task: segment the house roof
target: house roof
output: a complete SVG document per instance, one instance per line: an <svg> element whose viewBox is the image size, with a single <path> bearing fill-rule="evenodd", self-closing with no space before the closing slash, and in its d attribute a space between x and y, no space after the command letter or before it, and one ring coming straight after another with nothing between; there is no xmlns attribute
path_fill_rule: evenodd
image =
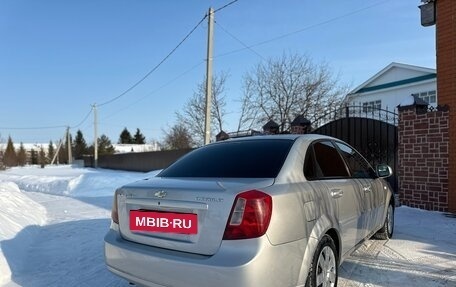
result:
<svg viewBox="0 0 456 287"><path fill-rule="evenodd" d="M298 115L291 123L291 126L302 126L309 125L311 123L310 120L309 120L302 115Z"/></svg>
<svg viewBox="0 0 456 287"><path fill-rule="evenodd" d="M411 65L393 62L387 66L363 83L350 92L349 95L354 94L367 92L400 86L413 83L434 79L436 78L436 71L435 69Z"/></svg>
<svg viewBox="0 0 456 287"><path fill-rule="evenodd" d="M273 128L279 128L279 126L275 121L271 120L269 121L262 127L264 131L265 130Z"/></svg>

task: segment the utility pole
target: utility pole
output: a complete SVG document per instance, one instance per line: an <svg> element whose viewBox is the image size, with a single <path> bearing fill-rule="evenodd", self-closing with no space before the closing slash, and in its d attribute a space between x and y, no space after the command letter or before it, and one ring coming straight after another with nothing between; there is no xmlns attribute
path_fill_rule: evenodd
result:
<svg viewBox="0 0 456 287"><path fill-rule="evenodd" d="M55 154L54 155L54 156L51 162L51 166L57 159L57 164L59 164L59 156L60 148L61 148L63 144L63 139L68 136L67 135L68 131L65 131L63 138L59 140L59 143Z"/></svg>
<svg viewBox="0 0 456 287"><path fill-rule="evenodd" d="M211 136L210 134L211 126L211 118L212 96L212 72L213 50L213 33L214 15L214 11L211 6L208 13L208 32L207 51L207 55L206 78L206 99L205 122L205 131L204 144L209 144Z"/></svg>
<svg viewBox="0 0 456 287"><path fill-rule="evenodd" d="M93 108L94 116L94 168L97 168L98 162L98 131L97 127L98 123L97 116L97 112L96 103L91 107Z"/></svg>
<svg viewBox="0 0 456 287"><path fill-rule="evenodd" d="M71 141L70 128L68 125L67 130L67 141L68 157L68 164L72 164L72 148Z"/></svg>

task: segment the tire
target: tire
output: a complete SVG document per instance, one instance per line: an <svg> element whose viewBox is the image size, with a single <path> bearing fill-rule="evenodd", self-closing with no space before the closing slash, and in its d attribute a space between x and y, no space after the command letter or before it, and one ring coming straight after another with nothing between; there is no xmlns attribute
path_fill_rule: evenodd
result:
<svg viewBox="0 0 456 287"><path fill-rule="evenodd" d="M329 235L325 234L322 238L317 247L311 263L310 269L306 283L306 287L337 287L339 261L338 254L333 239Z"/></svg>
<svg viewBox="0 0 456 287"><path fill-rule="evenodd" d="M387 212L384 224L380 230L379 229L375 235L374 233L374 237L375 239L386 240L391 239L393 234L394 228L394 207L392 203L391 202L388 206Z"/></svg>

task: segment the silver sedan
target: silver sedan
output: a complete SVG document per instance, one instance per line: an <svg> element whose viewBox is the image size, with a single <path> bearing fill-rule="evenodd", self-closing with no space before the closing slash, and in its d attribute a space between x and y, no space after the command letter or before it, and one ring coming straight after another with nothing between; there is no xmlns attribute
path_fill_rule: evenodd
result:
<svg viewBox="0 0 456 287"><path fill-rule="evenodd" d="M383 239L392 237L394 222L394 198L388 184L382 178L392 175L388 165L379 165L374 170L360 154L347 144L337 139L319 135L276 135L272 136L257 136L214 143L192 151L156 176L121 187L115 192L111 226L105 238L105 259L109 270L131 282L141 286L194 287L291 286L337 286L338 269L343 260L363 241L373 236Z"/></svg>

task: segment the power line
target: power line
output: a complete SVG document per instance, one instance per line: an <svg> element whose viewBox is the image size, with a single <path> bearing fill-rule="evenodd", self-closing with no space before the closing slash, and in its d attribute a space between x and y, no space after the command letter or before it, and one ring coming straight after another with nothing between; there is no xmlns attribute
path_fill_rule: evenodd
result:
<svg viewBox="0 0 456 287"><path fill-rule="evenodd" d="M129 92L137 86L147 78L161 66L178 48L184 43L197 28L208 16L207 13L195 26L194 28L190 30L190 31L163 59L144 76L138 81L133 85L119 95L101 104L100 104L96 106L101 107L110 103L120 98Z"/></svg>
<svg viewBox="0 0 456 287"><path fill-rule="evenodd" d="M57 129L66 128L69 126L67 125L57 125L53 126L46 126L26 127L0 127L0 129L7 130L36 130L53 129ZM79 124L75 125L69 127L72 128L76 128L80 126L87 120L90 115L92 111L91 109Z"/></svg>
<svg viewBox="0 0 456 287"><path fill-rule="evenodd" d="M215 24L223 31L228 35L231 37L243 46L244 46L244 48L249 50L255 54L259 57L264 60L266 60L263 56L254 50L238 38L234 35L228 31L216 21L215 20Z"/></svg>
<svg viewBox="0 0 456 287"><path fill-rule="evenodd" d="M237 2L239 0L235 0L233 1L232 1L223 6L219 8L214 10L214 14L215 13L226 8L231 5Z"/></svg>
<svg viewBox="0 0 456 287"><path fill-rule="evenodd" d="M203 60L198 63L169 81L164 84L156 89L150 92L136 101L131 103L123 108L122 108L103 118L103 120L107 119L118 113L131 107L140 102L146 98L156 93L184 76L197 68L202 65L205 61L206 60Z"/></svg>
<svg viewBox="0 0 456 287"><path fill-rule="evenodd" d="M208 16L206 13L205 15L186 35L162 60L147 73L139 80L130 87L123 92L117 96L109 100L98 105L98 107L104 106L117 100L135 88L153 73L186 41L201 24ZM0 127L0 129L9 130L33 130L54 129L67 128L68 126L64 125L56 125L56 126L22 127ZM199 63L190 69L153 91L144 97L139 99L136 103L165 87L173 82L191 71L201 65L204 61ZM91 109L86 115L77 125L70 126L73 129L79 127L85 123L89 117L93 110ZM239 0L234 0L219 8L214 11L215 12L222 10L237 2Z"/></svg>
<svg viewBox="0 0 456 287"><path fill-rule="evenodd" d="M79 127L87 120L91 113L92 113L93 109L91 108L90 110L80 123L79 123L76 125L69 127L73 129Z"/></svg>
<svg viewBox="0 0 456 287"><path fill-rule="evenodd" d="M381 1L373 4L345 14L323 21L291 32L277 36L276 37L253 44L240 49L233 50L225 53L220 54L214 57L215 58L223 57L229 55L233 54L249 49L282 39L302 32L312 29L316 27L324 25L359 13L372 8L383 4L392 0L387 0L385 1Z"/></svg>
<svg viewBox="0 0 456 287"><path fill-rule="evenodd" d="M32 127L0 127L0 129L9 130L33 130L48 129L52 129L65 128L68 126L60 125L58 126L50 126Z"/></svg>

